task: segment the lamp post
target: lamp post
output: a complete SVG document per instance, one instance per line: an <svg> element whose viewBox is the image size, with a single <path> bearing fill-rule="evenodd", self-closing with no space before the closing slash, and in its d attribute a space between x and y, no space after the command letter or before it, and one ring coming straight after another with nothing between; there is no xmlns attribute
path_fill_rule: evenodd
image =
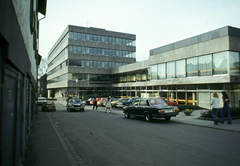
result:
<svg viewBox="0 0 240 166"><path fill-rule="evenodd" d="M77 95L77 87L78 79L76 79L76 97Z"/></svg>

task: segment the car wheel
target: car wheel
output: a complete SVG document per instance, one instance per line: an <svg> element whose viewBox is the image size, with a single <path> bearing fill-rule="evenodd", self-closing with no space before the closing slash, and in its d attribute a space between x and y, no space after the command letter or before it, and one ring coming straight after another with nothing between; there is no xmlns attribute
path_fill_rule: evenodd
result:
<svg viewBox="0 0 240 166"><path fill-rule="evenodd" d="M150 122L152 119L151 115L148 113L146 114L145 115L145 120L148 122Z"/></svg>
<svg viewBox="0 0 240 166"><path fill-rule="evenodd" d="M126 118L130 118L130 113L129 115L128 111L125 111L124 116Z"/></svg>
<svg viewBox="0 0 240 166"><path fill-rule="evenodd" d="M164 120L169 121L171 118L171 116L168 116L164 118L166 119Z"/></svg>

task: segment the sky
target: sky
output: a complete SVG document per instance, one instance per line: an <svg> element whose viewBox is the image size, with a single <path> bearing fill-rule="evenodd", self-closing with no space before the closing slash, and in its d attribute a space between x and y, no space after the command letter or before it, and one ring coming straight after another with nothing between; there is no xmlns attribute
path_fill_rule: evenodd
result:
<svg viewBox="0 0 240 166"><path fill-rule="evenodd" d="M39 46L39 52L42 57L46 58L51 48L68 25L73 25L85 27L90 27L101 28L112 31L134 34L136 35L136 61L143 61L148 59L150 50L156 48L182 40L226 26L230 26L240 28L240 0L47 0L47 8L46 17L40 21ZM44 16L40 15L38 16L41 18Z"/></svg>

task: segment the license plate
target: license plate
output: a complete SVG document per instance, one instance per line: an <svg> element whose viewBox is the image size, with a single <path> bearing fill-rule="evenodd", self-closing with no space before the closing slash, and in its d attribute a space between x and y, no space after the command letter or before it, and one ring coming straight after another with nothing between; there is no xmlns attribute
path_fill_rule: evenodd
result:
<svg viewBox="0 0 240 166"><path fill-rule="evenodd" d="M79 109L74 109L77 110L81 110Z"/></svg>
<svg viewBox="0 0 240 166"><path fill-rule="evenodd" d="M165 110L165 113L172 113L174 111L172 110Z"/></svg>

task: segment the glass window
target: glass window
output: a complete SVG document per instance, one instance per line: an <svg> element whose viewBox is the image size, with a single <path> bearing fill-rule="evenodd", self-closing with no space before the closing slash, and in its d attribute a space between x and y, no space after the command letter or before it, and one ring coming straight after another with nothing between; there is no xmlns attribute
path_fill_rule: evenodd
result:
<svg viewBox="0 0 240 166"><path fill-rule="evenodd" d="M101 49L99 48L97 48L97 54L100 55L101 55Z"/></svg>
<svg viewBox="0 0 240 166"><path fill-rule="evenodd" d="M167 78L175 78L175 62L168 62L167 65Z"/></svg>
<svg viewBox="0 0 240 166"><path fill-rule="evenodd" d="M74 32L73 35L73 39L77 40L78 38L78 33Z"/></svg>
<svg viewBox="0 0 240 166"><path fill-rule="evenodd" d="M157 80L158 79L157 76L157 65L154 65L150 67L151 75L151 80Z"/></svg>
<svg viewBox="0 0 240 166"><path fill-rule="evenodd" d="M116 38L114 37L112 37L112 43L115 44L116 42Z"/></svg>
<svg viewBox="0 0 240 166"><path fill-rule="evenodd" d="M69 32L69 38L72 39L73 39L73 32Z"/></svg>
<svg viewBox="0 0 240 166"><path fill-rule="evenodd" d="M104 53L104 49L101 49L101 55L106 55Z"/></svg>
<svg viewBox="0 0 240 166"><path fill-rule="evenodd" d="M98 48L94 48L94 54L97 55L98 53Z"/></svg>
<svg viewBox="0 0 240 166"><path fill-rule="evenodd" d="M82 34L80 33L78 33L78 40L81 40L82 38Z"/></svg>
<svg viewBox="0 0 240 166"><path fill-rule="evenodd" d="M97 63L97 67L100 68L101 66L101 65L100 61L96 61L99 63Z"/></svg>
<svg viewBox="0 0 240 166"><path fill-rule="evenodd" d="M94 41L94 38L92 34L89 35L89 40L92 41Z"/></svg>
<svg viewBox="0 0 240 166"><path fill-rule="evenodd" d="M108 55L108 49L104 49L104 55Z"/></svg>
<svg viewBox="0 0 240 166"><path fill-rule="evenodd" d="M86 54L90 54L90 48L88 47L86 47Z"/></svg>
<svg viewBox="0 0 240 166"><path fill-rule="evenodd" d="M202 56L198 57L199 69L199 76L208 76L212 75L212 62L211 55L204 55L206 56Z"/></svg>
<svg viewBox="0 0 240 166"><path fill-rule="evenodd" d="M73 46L70 45L68 50L70 51L68 52L73 52Z"/></svg>
<svg viewBox="0 0 240 166"><path fill-rule="evenodd" d="M96 35L94 35L94 41L98 41L98 36Z"/></svg>
<svg viewBox="0 0 240 166"><path fill-rule="evenodd" d="M119 44L119 38L116 38L116 44Z"/></svg>
<svg viewBox="0 0 240 166"><path fill-rule="evenodd" d="M176 61L176 78L182 78L186 76L185 65L185 60L178 60L180 61Z"/></svg>
<svg viewBox="0 0 240 166"><path fill-rule="evenodd" d="M187 59L187 77L198 76L198 67L197 58L198 57L194 58Z"/></svg>
<svg viewBox="0 0 240 166"><path fill-rule="evenodd" d="M219 53L213 54L213 73L214 75L223 74L227 74L227 52L223 52Z"/></svg>
<svg viewBox="0 0 240 166"><path fill-rule="evenodd" d="M93 67L96 68L97 68L97 61L92 61L94 62Z"/></svg>
<svg viewBox="0 0 240 166"><path fill-rule="evenodd" d="M88 33L87 35L86 33L86 40L90 41L89 40L91 39L88 38L90 38Z"/></svg>
<svg viewBox="0 0 240 166"><path fill-rule="evenodd" d="M82 36L82 40L86 40L86 34L83 33Z"/></svg>
<svg viewBox="0 0 240 166"><path fill-rule="evenodd" d="M166 73L165 69L166 71L165 67L165 63L161 63L163 64L158 64L158 77L159 79L163 79L166 78Z"/></svg>
<svg viewBox="0 0 240 166"><path fill-rule="evenodd" d="M82 47L82 54L85 54L86 52L86 47Z"/></svg>
<svg viewBox="0 0 240 166"><path fill-rule="evenodd" d="M77 53L77 46L73 46L73 53Z"/></svg>
<svg viewBox="0 0 240 166"><path fill-rule="evenodd" d="M119 44L122 45L122 40L123 39L119 38Z"/></svg>
<svg viewBox="0 0 240 166"><path fill-rule="evenodd" d="M78 53L82 53L82 50L80 46L78 46Z"/></svg>
<svg viewBox="0 0 240 166"><path fill-rule="evenodd" d="M112 62L112 68L115 68L116 67L116 63L114 62Z"/></svg>
<svg viewBox="0 0 240 166"><path fill-rule="evenodd" d="M86 60L86 66L89 67L89 62L90 61Z"/></svg>
<svg viewBox="0 0 240 166"><path fill-rule="evenodd" d="M101 61L101 68L104 68L105 67L105 63Z"/></svg>
<svg viewBox="0 0 240 166"><path fill-rule="evenodd" d="M90 49L90 54L94 54L94 50L91 46Z"/></svg>
<svg viewBox="0 0 240 166"><path fill-rule="evenodd" d="M101 42L105 42L105 37L103 36L101 36Z"/></svg>
<svg viewBox="0 0 240 166"><path fill-rule="evenodd" d="M105 42L108 43L108 38L109 37L105 36Z"/></svg>
<svg viewBox="0 0 240 166"><path fill-rule="evenodd" d="M237 52L229 52L229 60L230 74L233 75L239 75L240 73L240 68L239 53Z"/></svg>
<svg viewBox="0 0 240 166"><path fill-rule="evenodd" d="M89 67L93 67L93 61L89 61Z"/></svg>
<svg viewBox="0 0 240 166"><path fill-rule="evenodd" d="M105 68L108 68L108 62L105 62Z"/></svg>

